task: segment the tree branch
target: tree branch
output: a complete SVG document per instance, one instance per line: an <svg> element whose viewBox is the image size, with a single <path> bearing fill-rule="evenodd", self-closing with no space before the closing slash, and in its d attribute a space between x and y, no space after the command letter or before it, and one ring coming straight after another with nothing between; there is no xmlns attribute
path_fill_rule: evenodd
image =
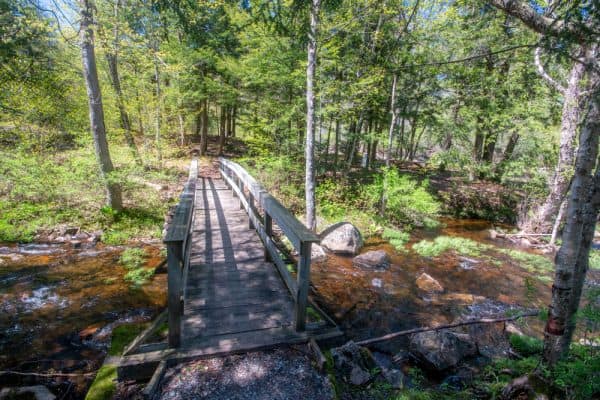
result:
<svg viewBox="0 0 600 400"><path fill-rule="evenodd" d="M564 94L566 92L566 88L556 81L546 72L544 67L541 61L541 47L536 47L534 54L534 61L538 71L539 75L543 78L554 88L558 91Z"/></svg>
<svg viewBox="0 0 600 400"><path fill-rule="evenodd" d="M521 0L488 0L489 4L519 19L528 26L535 31L542 34L555 37L567 34L574 36L578 42L592 42L598 34L587 27L582 25L575 25L563 20L553 19L537 12L530 6Z"/></svg>
<svg viewBox="0 0 600 400"><path fill-rule="evenodd" d="M412 334L430 331L434 331L470 325L513 321L524 317L537 316L540 312L536 309L535 311L525 312L521 314L510 317L500 318L484 318L476 320L472 320L456 323L434 327L417 328L388 334L383 336L365 340L354 342L360 346L365 346L395 338L399 336L404 336Z"/></svg>

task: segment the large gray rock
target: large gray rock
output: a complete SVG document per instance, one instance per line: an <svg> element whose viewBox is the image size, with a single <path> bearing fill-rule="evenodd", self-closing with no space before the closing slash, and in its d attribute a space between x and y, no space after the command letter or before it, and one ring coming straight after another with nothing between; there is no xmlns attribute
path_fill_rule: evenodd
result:
<svg viewBox="0 0 600 400"><path fill-rule="evenodd" d="M358 254L364 243L360 231L353 225L347 222L340 222L329 227L320 234L322 246L336 254L343 254L354 255Z"/></svg>
<svg viewBox="0 0 600 400"><path fill-rule="evenodd" d="M368 251L353 258L353 264L363 268L371 269L372 268L385 269L389 268L390 264L390 259L387 253L383 250L377 250L375 251Z"/></svg>
<svg viewBox="0 0 600 400"><path fill-rule="evenodd" d="M311 247L311 261L321 261L327 258L327 255L324 250L322 246L313 243Z"/></svg>
<svg viewBox="0 0 600 400"><path fill-rule="evenodd" d="M427 369L437 371L442 371L455 366L463 359L477 354L477 346L471 339L469 335L456 333L448 331L430 331L417 334L412 337L409 348L412 356L414 358Z"/></svg>
<svg viewBox="0 0 600 400"><path fill-rule="evenodd" d="M370 371L376 367L375 361L371 353L368 349L361 347L351 341L340 347L332 349L331 353L335 368L339 374L343 376L345 380L355 385L362 385L366 383L371 379L371 375Z"/></svg>

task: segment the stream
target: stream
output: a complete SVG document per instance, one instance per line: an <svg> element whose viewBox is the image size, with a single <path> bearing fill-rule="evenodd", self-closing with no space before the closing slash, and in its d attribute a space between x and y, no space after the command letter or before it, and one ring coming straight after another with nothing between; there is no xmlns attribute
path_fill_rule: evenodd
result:
<svg viewBox="0 0 600 400"><path fill-rule="evenodd" d="M90 244L76 249L70 244L0 244L0 369L31 373L50 373L54 371L82 375L78 376L45 378L33 376L0 375L0 387L36 384L44 384L60 398L71 399L83 398L87 389L93 378L93 374L83 375L97 370L105 357L113 328L124 323L148 321L166 304L166 274L157 275L147 284L137 289L123 279L126 271L118 262L124 248ZM139 245L146 250L148 267L155 267L163 260L158 245Z"/></svg>
<svg viewBox="0 0 600 400"><path fill-rule="evenodd" d="M120 324L150 320L166 304L166 274L158 274L148 283L137 289L123 280L126 270L117 262L125 247L113 247L96 244L75 248L69 244L0 244L0 370L42 373L56 372L84 374L96 371L105 357L112 329ZM350 339L359 340L409 328L447 324L462 319L503 316L520 311L545 308L550 300L551 280L537 277L506 255L477 258L463 257L451 251L433 258L421 257L410 248L421 239L431 240L441 235L467 238L483 244L530 252L509 242L489 239L490 222L478 220L443 219L441 228L435 231L413 231L405 251L398 251L386 241L377 237L368 239L361 251L384 250L392 259L388 269L363 268L353 265L352 257L329 255L326 260L312 263L311 279L319 301L335 318ZM0 375L0 387L43 383L62 399L82 399L94 375L89 374L78 377L55 377L47 378ZM423 273L429 274L443 286L443 291L436 294L425 292L417 287L415 279ZM157 267L162 260L159 244L143 244L147 257L147 267ZM536 318L531 318L519 327L526 333L541 337L543 322ZM379 346L389 354L394 354L406 343L401 340ZM588 280L600 282L600 271L590 271Z"/></svg>

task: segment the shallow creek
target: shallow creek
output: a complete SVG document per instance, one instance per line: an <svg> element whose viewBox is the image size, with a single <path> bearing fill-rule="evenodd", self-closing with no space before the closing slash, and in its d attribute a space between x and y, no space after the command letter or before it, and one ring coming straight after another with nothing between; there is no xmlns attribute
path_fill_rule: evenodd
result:
<svg viewBox="0 0 600 400"><path fill-rule="evenodd" d="M119 324L150 320L166 303L166 274L159 274L140 289L123 280L126 270L117 262L124 248L99 245L76 249L69 245L41 244L24 245L0 244L0 370L45 373L56 371L79 374L92 372L98 369L104 358L112 329ZM499 316L525 309L546 307L550 297L550 283L541 281L507 256L496 253L493 258L472 259L461 257L450 251L433 258L422 257L410 249L418 241L444 235L468 238L481 243L508 248L517 248L508 242L493 241L487 236L492 224L484 221L446 219L438 231L414 231L405 252L395 250L390 244L379 238L369 238L361 252L384 249L391 257L391 266L384 270L360 268L352 264L352 257L330 255L326 261L313 263L311 277L320 301L341 324L349 338L360 339L419 326L431 326L453 322L460 318ZM59 398L74 399L82 398L93 376L57 378L19 377L12 375L0 375L0 386L37 383L47 385ZM443 286L444 292L437 294L424 293L414 283L421 273L428 273ZM155 267L164 259L157 245L141 245L149 256L147 267ZM530 318L522 328L525 332L541 334L542 324L537 318ZM597 270L591 278L600 281Z"/></svg>
<svg viewBox="0 0 600 400"><path fill-rule="evenodd" d="M0 244L0 370L42 373L60 371L64 373L81 374L95 371L100 365L106 353L112 329L120 324L149 320L165 303L166 275L156 275L151 282L137 289L123 279L126 270L117 262L124 248L98 245L88 248L74 249L68 244L32 244L26 245ZM66 398L81 398L93 376L44 379L12 375L1 375L0 386L40 383L48 385L52 391ZM161 262L160 249L156 246L144 245L148 258L147 267L155 267Z"/></svg>
<svg viewBox="0 0 600 400"><path fill-rule="evenodd" d="M489 229L493 227L489 222L478 220L464 220L444 219L442 228L435 231L414 231L405 251L398 251L386 241L376 238L368 239L361 253L373 250L384 250L391 257L391 266L387 269L367 269L353 265L352 257L329 256L327 260L315 263L311 271L311 280L322 302L341 324L350 338L359 339L373 337L400 330L453 323L460 319L488 317L503 317L508 314L535 308L544 308L550 300L551 284L542 282L531 273L520 267L518 262L503 254L494 254L493 260L488 257L474 258L462 257L449 250L438 257L423 257L411 250L412 245L423 239L433 239L437 236L443 235L467 238L484 244L526 251L507 241L489 239ZM424 272L443 285L444 291L438 294L427 293L417 288L416 279ZM529 318L522 329L531 334L541 334L543 326L538 318Z"/></svg>

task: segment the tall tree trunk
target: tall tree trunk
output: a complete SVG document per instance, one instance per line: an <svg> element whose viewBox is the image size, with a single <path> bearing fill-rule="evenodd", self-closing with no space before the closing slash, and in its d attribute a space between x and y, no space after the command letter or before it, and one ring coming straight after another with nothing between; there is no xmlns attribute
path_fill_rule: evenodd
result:
<svg viewBox="0 0 600 400"><path fill-rule="evenodd" d="M567 87L563 95L563 103L560 136L560 146L557 164L549 186L550 192L541 205L531 214L531 218L527 220L522 228L523 232L534 233L546 233L550 232L559 209L566 195L573 172L575 143L581 108L579 102L581 89L580 85L585 73L585 67L581 62L575 61L570 73Z"/></svg>
<svg viewBox="0 0 600 400"><path fill-rule="evenodd" d="M335 128L334 150L334 158L333 163L334 177L336 177L337 176L338 166L339 150L340 130L340 122L339 117L336 117Z"/></svg>
<svg viewBox="0 0 600 400"><path fill-rule="evenodd" d="M112 86L116 96L117 107L119 111L120 119L120 123L123 130L125 139L133 158L138 165L142 165L142 161L132 133L131 122L125 106L118 69L119 30L118 29L119 25L117 20L121 3L120 0L116 0L114 6L114 29L112 49L107 49L106 58L109 69L109 74Z"/></svg>
<svg viewBox="0 0 600 400"><path fill-rule="evenodd" d="M93 17L93 6L90 0L80 0L81 11L80 32L83 73L85 80L88 98L90 125L97 159L99 166L101 176L105 184L107 205L117 211L122 210L122 204L121 187L116 183L110 181L110 175L114 170L107 142L101 91L98 78L94 46Z"/></svg>
<svg viewBox="0 0 600 400"><path fill-rule="evenodd" d="M489 163L493 163L493 159L496 145L497 141L498 133L493 131L489 130L485 138L485 142L483 148L482 161Z"/></svg>
<svg viewBox="0 0 600 400"><path fill-rule="evenodd" d="M201 115L201 124L200 147L200 155L203 156L206 154L208 145L208 126L209 122L208 111L208 99L203 99L203 105Z"/></svg>
<svg viewBox="0 0 600 400"><path fill-rule="evenodd" d="M225 106L221 106L220 114L219 135L219 140L218 155L221 156L223 155L223 151L225 143L226 135L226 129L227 119L226 117L227 109Z"/></svg>
<svg viewBox="0 0 600 400"><path fill-rule="evenodd" d="M231 121L231 135L232 137L236 137L236 127L237 109L237 105L234 105L232 110Z"/></svg>
<svg viewBox="0 0 600 400"><path fill-rule="evenodd" d="M393 136L397 118L396 101L395 102L396 97L397 79L397 74L393 74L393 78L390 105L391 120L388 135L388 141L385 156L385 164L388 168L391 164L391 157L393 141Z"/></svg>
<svg viewBox="0 0 600 400"><path fill-rule="evenodd" d="M552 365L567 354L575 328L575 314L578 308L586 273L589 266L589 256L600 205L600 161L598 157L598 149L600 133L600 89L597 88L589 107L587 118L579 138L579 146L567 209L567 216L562 238L562 243L555 260L556 270L552 293L552 299L545 331L544 350L543 355L546 362Z"/></svg>
<svg viewBox="0 0 600 400"><path fill-rule="evenodd" d="M509 138L509 139L502 157L502 162L507 162L511 159L517 144L520 137L519 133L517 132L513 132Z"/></svg>
<svg viewBox="0 0 600 400"><path fill-rule="evenodd" d="M184 118L182 114L180 113L178 113L179 128L180 134L180 145L183 146L185 145L185 129Z"/></svg>
<svg viewBox="0 0 600 400"><path fill-rule="evenodd" d="M155 55L154 60L154 69L156 85L156 102L157 100L156 108L155 131L155 143L157 154L157 160L159 164L162 163L161 133L162 101L162 96L160 78L160 72L158 62Z"/></svg>
<svg viewBox="0 0 600 400"><path fill-rule="evenodd" d="M305 181L306 225L309 230L316 231L315 191L316 181L315 176L314 153L315 125L314 94L314 86L317 52L317 40L319 20L319 12L321 0L313 0L311 1L309 41L308 45L307 66L306 103L307 103L306 126L305 163Z"/></svg>
<svg viewBox="0 0 600 400"><path fill-rule="evenodd" d="M324 163L326 165L328 164L329 156L330 141L331 137L331 132L333 123L333 119L331 118L330 118L328 127L327 132L327 136L325 148Z"/></svg>

